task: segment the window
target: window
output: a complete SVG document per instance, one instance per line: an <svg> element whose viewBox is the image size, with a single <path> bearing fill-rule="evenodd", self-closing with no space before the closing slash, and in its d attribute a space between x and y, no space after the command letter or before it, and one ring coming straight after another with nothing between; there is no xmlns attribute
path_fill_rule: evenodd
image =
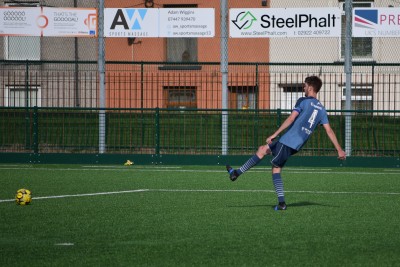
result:
<svg viewBox="0 0 400 267"><path fill-rule="evenodd" d="M4 39L5 43L4 48L4 58L7 60L40 60L40 37L28 36L6 36ZM39 6L39 2L21 2L14 1L12 2L5 2L6 6L31 7Z"/></svg>
<svg viewBox="0 0 400 267"><path fill-rule="evenodd" d="M164 86L164 94L167 108L182 108L180 109L189 108L197 108L196 87L192 86L175 86L177 87L169 86Z"/></svg>
<svg viewBox="0 0 400 267"><path fill-rule="evenodd" d="M352 57L355 59L359 58L360 59L372 59L372 37L352 37ZM345 3L341 2L340 4L342 12L341 22L342 26L341 31L341 59L344 59L345 55L345 42L346 24L345 7ZM353 1L353 8L364 7L372 7L374 2L368 2L364 1L357 2Z"/></svg>
<svg viewBox="0 0 400 267"><path fill-rule="evenodd" d="M228 88L230 93L229 102L229 108L246 109L256 109L257 105L257 93L256 86L229 86Z"/></svg>
<svg viewBox="0 0 400 267"><path fill-rule="evenodd" d="M255 93L238 93L237 96L237 108L240 109L255 109Z"/></svg>
<svg viewBox="0 0 400 267"><path fill-rule="evenodd" d="M40 60L40 37L30 37L32 36L27 37L23 36L15 37L7 36L9 37L5 37L5 60Z"/></svg>
<svg viewBox="0 0 400 267"><path fill-rule="evenodd" d="M351 99L351 109L354 110L372 110L373 108L372 96L373 94L372 86L355 86L351 88L351 94L352 92ZM346 109L346 87L342 87L342 109Z"/></svg>
<svg viewBox="0 0 400 267"><path fill-rule="evenodd" d="M197 38L166 38L166 46L167 62L198 62L198 45ZM197 5L188 4L186 5L182 5L176 4L178 5L164 5L164 8L197 8Z"/></svg>
<svg viewBox="0 0 400 267"><path fill-rule="evenodd" d="M41 106L41 93L40 86L36 85L30 85L27 89L25 85L7 85L5 92L5 106L12 107L26 107L28 104L28 107Z"/></svg>
<svg viewBox="0 0 400 267"><path fill-rule="evenodd" d="M281 109L289 110L289 114L295 105L297 103L296 102L300 97L304 96L303 85L304 84L295 83L297 84L282 84L278 85L282 88L281 99Z"/></svg>

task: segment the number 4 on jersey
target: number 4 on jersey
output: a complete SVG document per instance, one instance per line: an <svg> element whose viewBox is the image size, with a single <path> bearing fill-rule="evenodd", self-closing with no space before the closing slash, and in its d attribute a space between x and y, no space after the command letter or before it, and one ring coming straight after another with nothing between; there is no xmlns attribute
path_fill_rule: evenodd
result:
<svg viewBox="0 0 400 267"><path fill-rule="evenodd" d="M318 113L318 111L319 110L315 109L314 110L308 121L310 124L309 128L313 128L312 127L315 123L316 118Z"/></svg>

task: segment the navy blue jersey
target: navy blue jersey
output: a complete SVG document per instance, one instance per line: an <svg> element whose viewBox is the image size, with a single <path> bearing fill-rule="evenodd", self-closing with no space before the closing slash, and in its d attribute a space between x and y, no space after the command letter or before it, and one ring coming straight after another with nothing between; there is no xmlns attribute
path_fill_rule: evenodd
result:
<svg viewBox="0 0 400 267"><path fill-rule="evenodd" d="M317 125L329 123L326 111L324 107L316 98L312 97L302 97L297 100L295 107L292 110L299 113L295 120L285 133L278 141L285 145L298 151L307 141L315 129Z"/></svg>

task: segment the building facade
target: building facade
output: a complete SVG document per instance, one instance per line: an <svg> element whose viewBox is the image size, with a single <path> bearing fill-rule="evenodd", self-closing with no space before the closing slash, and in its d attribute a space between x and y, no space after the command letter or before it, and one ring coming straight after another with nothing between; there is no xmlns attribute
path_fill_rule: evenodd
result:
<svg viewBox="0 0 400 267"><path fill-rule="evenodd" d="M247 1L227 0L228 8L303 8L324 7L341 8L342 38L228 38L226 47L221 47L221 1L198 0L189 4L178 0L115 1L105 0L105 8L213 8L215 12L215 36L211 38L104 38L104 49L106 64L106 107L111 108L175 108L222 109L222 98L221 51L226 52L229 64L228 73L228 107L234 109L291 109L296 99L301 95L304 78L309 75L320 75L325 82L320 97L329 110L344 110L346 81L344 70L344 40L345 24L344 1L333 0L283 1ZM0 106L78 107L99 107L99 87L98 67L99 43L97 38L71 38L3 36L0 40ZM352 109L398 110L400 106L399 70L400 54L396 48L397 38L353 38ZM69 0L27 1L0 1L0 6L98 7L98 1ZM366 1L353 1L353 7L399 7L399 2L392 0Z"/></svg>

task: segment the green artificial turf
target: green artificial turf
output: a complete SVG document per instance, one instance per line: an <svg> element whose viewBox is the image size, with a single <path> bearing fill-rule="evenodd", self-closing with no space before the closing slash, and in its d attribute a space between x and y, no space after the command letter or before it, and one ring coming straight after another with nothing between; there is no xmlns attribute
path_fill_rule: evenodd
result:
<svg viewBox="0 0 400 267"><path fill-rule="evenodd" d="M162 167L136 166L21 165L0 165L0 266L16 266L20 265L37 266L397 266L400 261L400 227L399 223L400 197L400 169L298 168L287 168L282 175L286 192L288 211L273 211L276 200L269 168L261 166L244 174L235 182L230 181L224 167L206 166L166 166ZM33 193L32 205L18 206L12 200L18 188L29 188Z"/></svg>

